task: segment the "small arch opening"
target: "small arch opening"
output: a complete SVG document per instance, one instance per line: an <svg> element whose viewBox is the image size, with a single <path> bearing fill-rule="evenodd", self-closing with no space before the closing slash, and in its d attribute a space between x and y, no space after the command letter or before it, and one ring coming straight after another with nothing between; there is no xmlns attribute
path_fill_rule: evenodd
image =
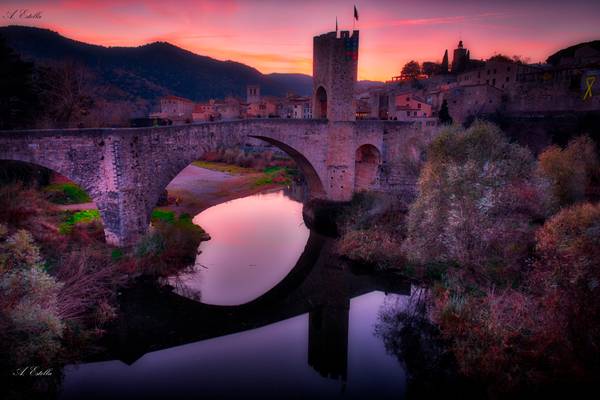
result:
<svg viewBox="0 0 600 400"><path fill-rule="evenodd" d="M327 119L327 106L328 108L327 99L327 93L323 86L319 86L315 94L315 119Z"/></svg>
<svg viewBox="0 0 600 400"><path fill-rule="evenodd" d="M381 161L381 156L379 150L375 146L368 144L360 146L356 151L355 162L355 191L376 190L379 186L379 176Z"/></svg>
<svg viewBox="0 0 600 400"><path fill-rule="evenodd" d="M90 188L85 186L83 182L77 182L55 170L40 164L17 160L0 159L0 223L6 224L10 228L27 230L37 239L41 240L41 244L50 258L57 257L61 255L56 243L75 242L94 244L107 242L103 216L99 210Z"/></svg>

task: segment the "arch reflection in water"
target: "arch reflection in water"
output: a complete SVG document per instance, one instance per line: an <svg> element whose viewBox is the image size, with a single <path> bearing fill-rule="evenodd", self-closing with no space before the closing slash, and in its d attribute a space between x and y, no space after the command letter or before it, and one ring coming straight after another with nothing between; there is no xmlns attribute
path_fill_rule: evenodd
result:
<svg viewBox="0 0 600 400"><path fill-rule="evenodd" d="M401 300L404 296L376 291L351 299L348 309L338 315L332 310L326 311L317 318L323 318L324 341L342 339L341 335L347 338L341 352L319 353L313 341L316 333L312 324L315 317L306 313L255 329L147 353L130 365L114 360L66 367L61 399L96 398L126 399L149 398L354 398L402 398L406 389L406 374L402 365L391 355L386 353L383 343L373 332L379 310L384 302Z"/></svg>
<svg viewBox="0 0 600 400"><path fill-rule="evenodd" d="M303 223L301 202L292 199L281 189L280 191L250 196L217 205L206 210L194 217L193 222L209 233L211 240L201 243L193 272L179 276L179 283L184 286L176 290L183 295L190 292L199 294L200 299L204 304L223 305L238 305L250 302L267 292L288 275L303 252L310 233Z"/></svg>

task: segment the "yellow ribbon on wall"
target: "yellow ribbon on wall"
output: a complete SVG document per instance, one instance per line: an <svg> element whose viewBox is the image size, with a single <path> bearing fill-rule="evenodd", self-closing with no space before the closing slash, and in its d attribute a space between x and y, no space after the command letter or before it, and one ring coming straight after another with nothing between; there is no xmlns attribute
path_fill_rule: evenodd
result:
<svg viewBox="0 0 600 400"><path fill-rule="evenodd" d="M596 76L588 76L586 79L586 84L587 88L585 94L584 92L583 100L585 100L588 98L592 98L593 94L592 93L592 88L596 81Z"/></svg>

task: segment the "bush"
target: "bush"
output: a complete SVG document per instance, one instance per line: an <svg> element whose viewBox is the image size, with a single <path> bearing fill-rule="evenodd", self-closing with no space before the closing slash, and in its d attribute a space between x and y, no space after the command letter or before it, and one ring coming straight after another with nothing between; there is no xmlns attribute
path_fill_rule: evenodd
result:
<svg viewBox="0 0 600 400"><path fill-rule="evenodd" d="M362 230L351 231L343 235L339 240L338 247L338 251L351 260L368 265L375 266L380 269L397 268L403 265L403 258L400 249L400 242L395 239L389 232L378 229Z"/></svg>
<svg viewBox="0 0 600 400"><path fill-rule="evenodd" d="M583 360L591 361L600 368L600 205L587 203L573 206L560 212L547 221L537 234L537 253L539 258L534 264L529 283L530 289L539 296L547 311L549 323L548 331L555 332L558 336L569 339L576 354Z"/></svg>
<svg viewBox="0 0 600 400"><path fill-rule="evenodd" d="M338 241L337 249L338 253L355 262L380 269L404 267L404 258L400 250L401 243L404 238L404 224L405 206L397 197L380 193L362 192L355 195L350 204L346 206L337 218L337 223L341 236Z"/></svg>
<svg viewBox="0 0 600 400"><path fill-rule="evenodd" d="M50 362L60 349L60 341L64 326L59 314L57 297L62 285L45 272L39 250L28 231L19 230L0 243L0 306L0 319L1 323L0 336L0 352L10 359L0 360L11 365L23 365ZM2 231L6 233L6 228L2 226Z"/></svg>
<svg viewBox="0 0 600 400"><path fill-rule="evenodd" d="M565 149L555 146L550 147L540 154L539 161L538 173L550 181L552 185L552 191L554 195L557 207L562 207L585 200L592 190L592 181L598 178L600 165L596 151L596 147L593 141L587 136L580 136L570 141Z"/></svg>
<svg viewBox="0 0 600 400"><path fill-rule="evenodd" d="M467 131L457 127L446 128L432 143L428 152L428 160L421 173L418 183L418 197L410 208L407 221L408 227L407 238L402 247L410 260L420 263L443 262L456 262L464 266L473 267L493 277L500 277L504 272L516 270L532 248L536 222L547 213L546 196L543 184L535 179L535 161L528 150L508 141L494 125L477 121Z"/></svg>

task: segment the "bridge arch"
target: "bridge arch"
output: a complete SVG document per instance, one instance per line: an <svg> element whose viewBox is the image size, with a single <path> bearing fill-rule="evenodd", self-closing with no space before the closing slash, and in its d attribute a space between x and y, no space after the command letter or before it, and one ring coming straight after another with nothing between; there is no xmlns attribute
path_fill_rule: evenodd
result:
<svg viewBox="0 0 600 400"><path fill-rule="evenodd" d="M111 231L106 222L110 216L107 207L101 207L102 200L99 196L100 192L91 181L84 176L80 176L72 171L68 168L62 168L60 164L56 164L47 160L40 160L33 157L22 156L18 154L10 155L0 154L0 162L7 161L17 162L43 168L62 175L82 188L96 206L98 208L106 242L110 244L117 244L116 236Z"/></svg>
<svg viewBox="0 0 600 400"><path fill-rule="evenodd" d="M377 189L379 185L380 168L382 160L380 151L377 147L371 144L363 144L357 148L355 156L355 182L354 187L355 191L361 191Z"/></svg>
<svg viewBox="0 0 600 400"><path fill-rule="evenodd" d="M283 151L295 162L306 181L309 198L327 198L327 193L324 187L322 177L318 172L319 167L314 165L305 155L292 144L284 143L280 137L280 127L275 126L271 127L260 122L260 124L245 131L241 136L234 140L232 135L226 136L228 142L216 141L203 143L176 158L169 157L168 162L161 163L165 168L155 171L156 175L148 178L146 195L147 199L145 213L145 227L149 226L152 212L158 203L166 188L181 172L193 162L201 158L206 154L224 145L234 147L243 146L247 138L254 138L272 145ZM261 134L253 134L252 131L264 132ZM271 133L274 137L266 136Z"/></svg>
<svg viewBox="0 0 600 400"><path fill-rule="evenodd" d="M315 168L305 156L293 147L278 140L266 136L252 135L250 136L264 141L282 150L292 158L298 166L307 182L310 198L318 197L325 197L326 193L321 179Z"/></svg>

